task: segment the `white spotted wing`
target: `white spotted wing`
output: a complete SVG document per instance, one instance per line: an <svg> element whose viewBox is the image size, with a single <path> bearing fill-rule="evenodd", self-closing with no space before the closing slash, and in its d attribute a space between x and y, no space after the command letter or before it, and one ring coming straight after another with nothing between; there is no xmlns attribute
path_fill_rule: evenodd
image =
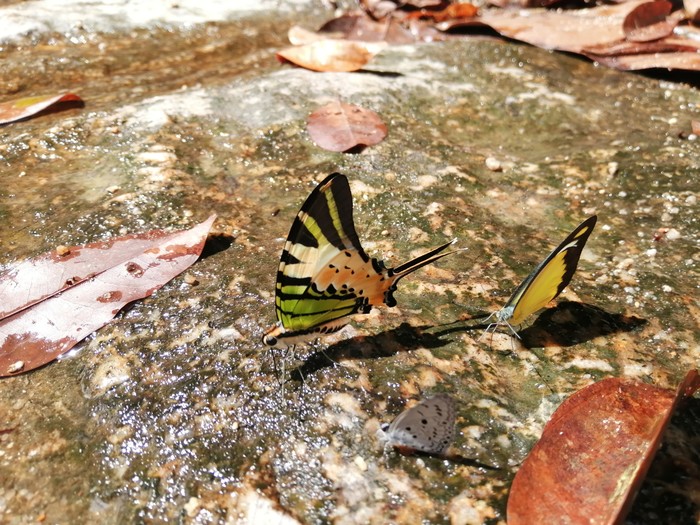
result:
<svg viewBox="0 0 700 525"><path fill-rule="evenodd" d="M437 394L422 401L401 413L384 430L391 445L400 448L406 448L429 454L441 455L445 453L452 443L455 436L455 403L453 398L446 394Z"/></svg>

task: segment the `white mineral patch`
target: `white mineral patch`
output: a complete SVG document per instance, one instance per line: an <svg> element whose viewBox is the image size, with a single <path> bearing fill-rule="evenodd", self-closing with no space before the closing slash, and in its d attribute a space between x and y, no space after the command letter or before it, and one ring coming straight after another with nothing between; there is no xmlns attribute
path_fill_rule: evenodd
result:
<svg viewBox="0 0 700 525"><path fill-rule="evenodd" d="M34 0L11 5L0 8L0 42L15 39L34 33L39 34L54 32L64 33L78 30L90 32L112 32L154 26L182 26L187 27L205 23L241 18L242 14L273 9L278 10L304 4L305 0L288 0L281 2L274 0L235 0L226 2L194 0L179 0L175 2L165 2L158 0L107 0L96 2L81 0Z"/></svg>
<svg viewBox="0 0 700 525"><path fill-rule="evenodd" d="M589 359L575 358L568 363L564 365L564 368L569 368L592 369L598 370L604 372L613 372L613 367L607 362L603 360Z"/></svg>
<svg viewBox="0 0 700 525"><path fill-rule="evenodd" d="M246 487L243 493L231 496L237 499L235 506L238 520L233 520L229 523L253 523L283 525L297 525L300 523L291 516L276 509L276 503L263 496L253 489Z"/></svg>
<svg viewBox="0 0 700 525"><path fill-rule="evenodd" d="M648 363L633 363L624 365L623 372L623 377L642 377L647 376L652 373L653 369L653 365Z"/></svg>
<svg viewBox="0 0 700 525"><path fill-rule="evenodd" d="M147 128L159 128L170 122L172 116L185 117L200 117L212 114L211 97L205 90L191 90L170 95L153 97L142 101L137 105L126 106L117 111L113 118L126 120L127 125L134 125Z"/></svg>

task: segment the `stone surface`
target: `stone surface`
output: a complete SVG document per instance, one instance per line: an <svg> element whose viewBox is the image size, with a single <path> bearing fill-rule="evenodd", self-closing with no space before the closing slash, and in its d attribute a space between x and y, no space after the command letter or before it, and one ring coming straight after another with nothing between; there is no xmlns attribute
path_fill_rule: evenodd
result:
<svg viewBox="0 0 700 525"><path fill-rule="evenodd" d="M166 21L66 29L50 22L7 37L0 52L0 95L3 100L67 89L82 95L87 105L0 128L0 232L3 265L52 249L160 227L182 228L217 212L218 248L148 299L136 303L58 362L0 383L0 523L17 524L42 519L47 523L183 522L188 523L325 523L504 523L508 484L551 413L568 394L604 376L625 376L672 388L700 359L698 320L698 142L689 132L700 98L696 89L678 83L608 70L569 56L492 40L464 40L387 48L360 73L316 73L280 64L274 58L292 24L315 27L333 15L314 4L294 3L274 11L227 13L217 18ZM468 250L417 272L399 284L396 308L376 310L337 335L285 356L292 378L282 390L274 356L260 344L261 331L274 322L273 291L279 255L292 220L314 184L334 170L348 174L354 195L356 228L367 251L393 266L454 237ZM466 318L500 308L520 281L587 215L600 216L573 281L555 308L529 319L521 344L504 332L486 336ZM458 400L457 452L498 471L427 457L403 457L384 449L379 430L411 401L431 392L448 392ZM381 115L390 132L383 142L358 154L331 153L314 146L304 129L307 115L333 99L367 107ZM680 444L697 438L697 404L672 429ZM651 523L663 507L648 508L653 497L645 497L636 522ZM0 8L14 10L43 2L23 2ZM677 512L692 510L691 500L683 499Z"/></svg>

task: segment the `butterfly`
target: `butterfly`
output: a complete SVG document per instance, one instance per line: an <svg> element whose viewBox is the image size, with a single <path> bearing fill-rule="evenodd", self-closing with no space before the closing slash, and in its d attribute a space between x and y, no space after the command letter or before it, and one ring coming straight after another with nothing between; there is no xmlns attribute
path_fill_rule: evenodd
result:
<svg viewBox="0 0 700 525"><path fill-rule="evenodd" d="M541 262L517 288L503 308L491 314L486 321L495 316L496 321L488 326L486 331L505 324L519 339L519 336L513 327L521 324L528 316L544 307L548 303L559 295L569 283L576 270L581 253L597 221L597 216L593 215L584 221L570 233L568 237Z"/></svg>
<svg viewBox="0 0 700 525"><path fill-rule="evenodd" d="M368 313L373 306L384 304L391 307L397 305L393 294L399 281L412 272L453 252L442 253L454 240L395 268L386 268L383 262L368 256L362 247L354 227L352 197L347 178L340 173L332 173L311 192L294 221L283 249L277 274L275 301L277 323L265 331L262 339L264 344L271 347L289 346L337 331L348 323L351 315Z"/></svg>
<svg viewBox="0 0 700 525"><path fill-rule="evenodd" d="M390 425L384 425L382 429L386 434L389 444L404 452L412 452L416 451L436 455L444 455L454 440L455 434L455 400L447 394L438 394L427 398L403 412L392 421Z"/></svg>

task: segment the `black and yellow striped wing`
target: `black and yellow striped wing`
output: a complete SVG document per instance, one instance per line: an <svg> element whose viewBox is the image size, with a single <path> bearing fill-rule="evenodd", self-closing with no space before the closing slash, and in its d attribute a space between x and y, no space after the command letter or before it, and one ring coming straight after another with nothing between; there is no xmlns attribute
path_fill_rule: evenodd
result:
<svg viewBox="0 0 700 525"><path fill-rule="evenodd" d="M347 178L343 175L335 173L330 175L316 187L306 200L294 221L282 253L277 275L275 302L278 324L266 333L264 343L274 346L278 339L285 339L287 345L311 335L335 331L346 324L348 316L369 307L366 297L358 295L357 280L377 273L360 243L354 227L352 198Z"/></svg>
<svg viewBox="0 0 700 525"><path fill-rule="evenodd" d="M499 324L520 325L528 316L544 307L552 300L558 296L569 283L575 272L583 249L597 221L597 216L594 215L584 221L555 249L548 256L522 283L514 292L503 309L495 313Z"/></svg>

